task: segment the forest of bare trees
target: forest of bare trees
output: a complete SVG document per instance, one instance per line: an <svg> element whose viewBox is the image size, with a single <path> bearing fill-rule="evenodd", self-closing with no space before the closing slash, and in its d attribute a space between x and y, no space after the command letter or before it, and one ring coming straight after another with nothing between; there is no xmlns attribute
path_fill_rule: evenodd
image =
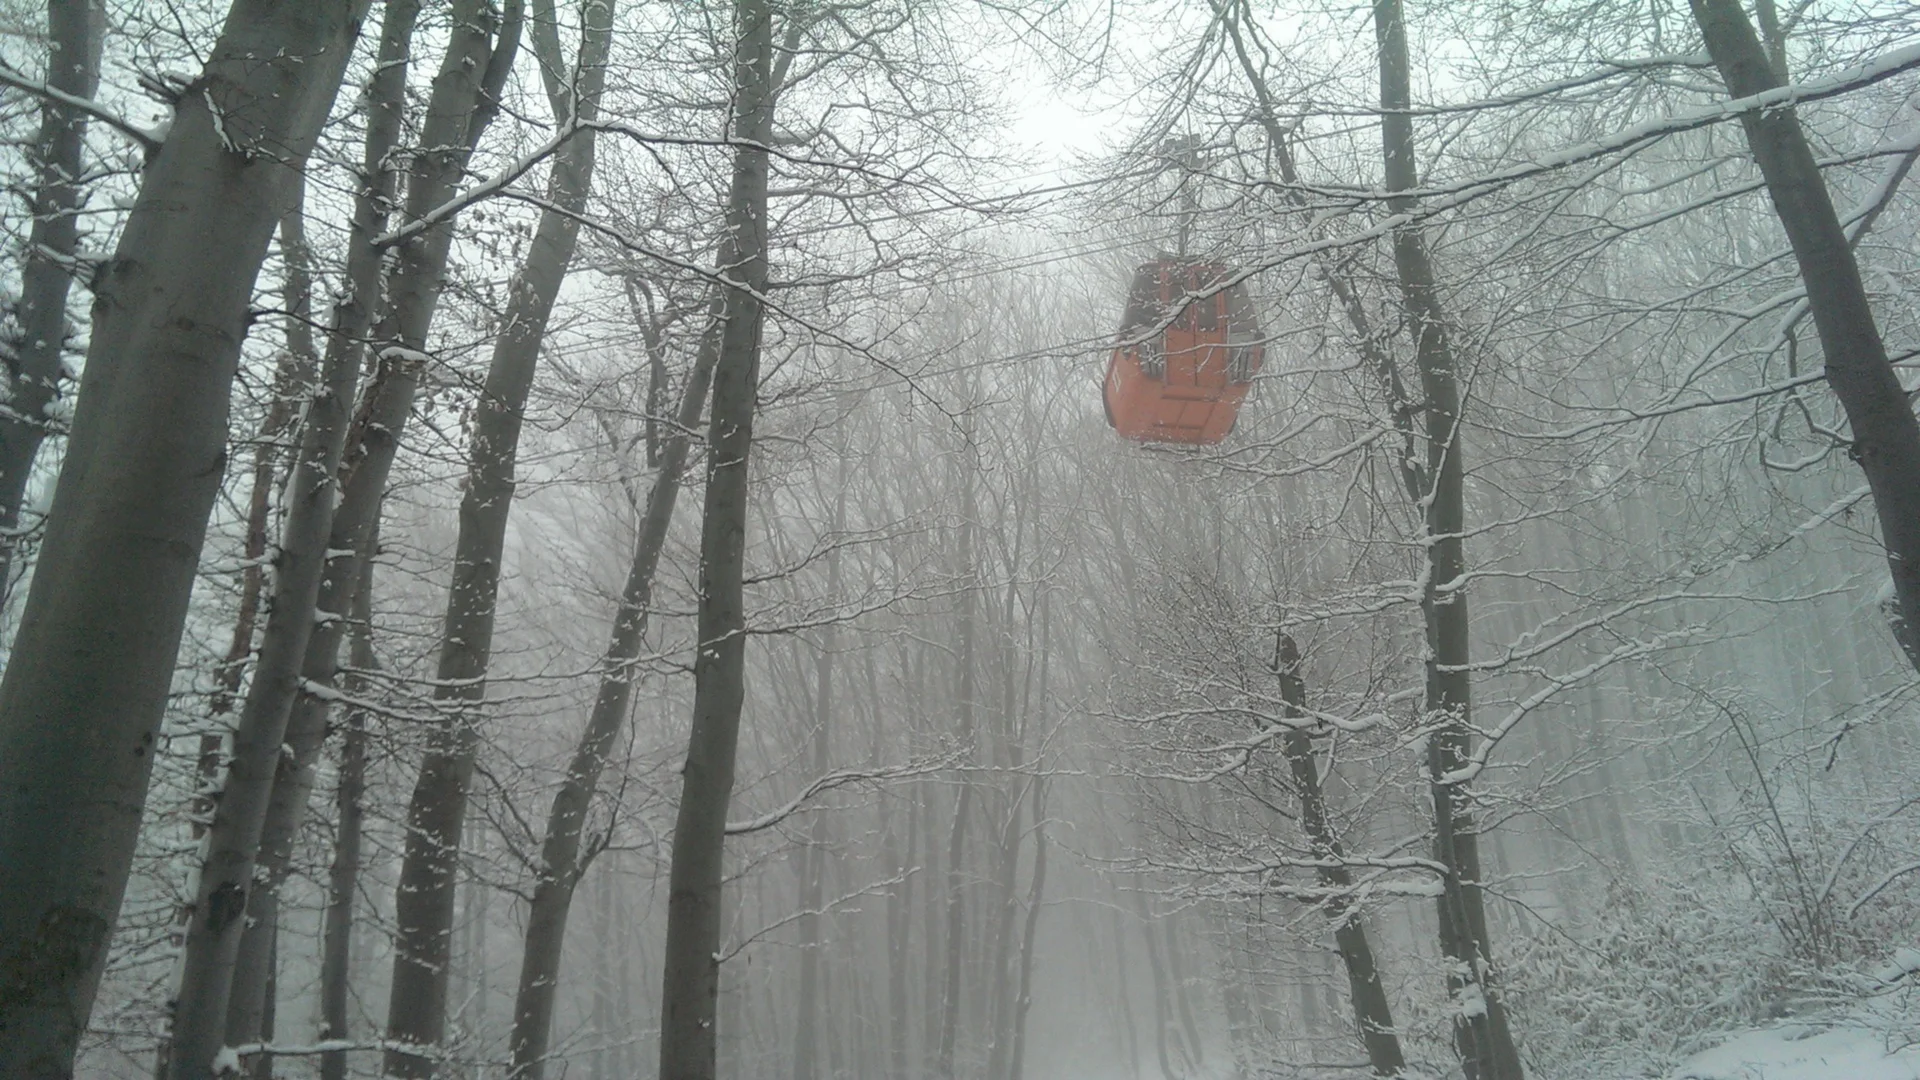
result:
<svg viewBox="0 0 1920 1080"><path fill-rule="evenodd" d="M1898 1L955 0L0 0L0 680L0 1080L401 1077L473 1080L1075 1080L1800 1078L1920 1075L1920 203L1920 10ZM1179 383L1217 354L1226 390Z"/></svg>

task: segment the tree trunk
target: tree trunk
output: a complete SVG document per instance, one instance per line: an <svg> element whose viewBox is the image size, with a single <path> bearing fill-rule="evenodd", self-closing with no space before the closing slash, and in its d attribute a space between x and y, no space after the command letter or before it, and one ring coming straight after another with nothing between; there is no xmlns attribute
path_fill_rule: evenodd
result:
<svg viewBox="0 0 1920 1080"><path fill-rule="evenodd" d="M919 842L921 809L919 798L909 802L905 846L897 864L906 878L894 893L890 893L890 912L897 893L897 924L890 935L890 989L898 995L893 1005L898 1014L899 1033L896 1040L895 1075L910 1075L910 1063L923 1063L927 1056L924 999L920 1010L913 1009L914 1000L909 989L911 973L913 938L912 930L914 895L912 881L926 876L916 861L922 850ZM919 1026L917 1040L914 1036L916 1021ZM918 985L925 987L924 978Z"/></svg>
<svg viewBox="0 0 1920 1080"><path fill-rule="evenodd" d="M692 431L698 423L720 347L720 311L714 311L715 320L703 338L675 419L674 434L667 439L635 544L632 563L602 663L601 685L592 711L549 814L537 880L529 911L511 1036L513 1080L541 1080L549 1041L564 938L574 890L584 867L580 852L587 812L614 742L624 728L630 707L634 669L649 623L653 582L682 483Z"/></svg>
<svg viewBox="0 0 1920 1080"><path fill-rule="evenodd" d="M1867 476L1887 552L1900 618L1896 632L1909 661L1920 671L1920 531L1920 423L1889 359L1850 243L1793 108L1781 105L1739 114L1746 137L1797 261L1823 352L1827 381L1845 409L1854 439L1849 452ZM1783 43L1771 61L1736 0L1690 0L1694 16L1731 95L1746 98L1781 86L1785 60Z"/></svg>
<svg viewBox="0 0 1920 1080"><path fill-rule="evenodd" d="M41 126L31 149L30 163L35 172L31 229L22 262L20 296L14 311L18 333L3 356L8 378L7 400L0 414L0 602L11 592L12 561L23 532L19 516L37 452L51 428L48 408L56 402L62 379L62 357L68 338L67 306L78 242L78 214L87 194L81 187L88 114L47 97L40 102ZM103 0L48 0L48 87L89 100L97 92L104 25Z"/></svg>
<svg viewBox="0 0 1920 1080"><path fill-rule="evenodd" d="M363 565L352 606L350 637L350 672L341 688L353 702L347 708L336 795L336 832L334 856L329 871L328 901L324 916L320 984L322 1019L320 1039L337 1041L349 1039L348 1018L354 903L358 888L365 809L363 804L369 744L368 712L361 704L373 690L367 675L379 666L372 645L373 564L370 557ZM346 1080L347 1053L334 1050L321 1056L321 1080Z"/></svg>
<svg viewBox="0 0 1920 1080"><path fill-rule="evenodd" d="M998 840L996 879L996 898L997 918L985 973L991 991L987 1078L998 1080L1005 1076L1011 1044L1014 987L1011 958L1019 901L1017 890L1018 855L1023 835L1025 793L1016 790L1004 796L1008 804Z"/></svg>
<svg viewBox="0 0 1920 1080"><path fill-rule="evenodd" d="M1416 455L1417 443L1414 422L1419 410L1408 394L1390 350L1374 330L1346 261L1324 257L1315 261L1351 330L1353 347L1378 384L1401 440L1399 468L1400 478L1409 498L1418 502L1424 495L1426 482ZM1221 20L1240 67L1253 89L1258 108L1256 116L1267 137L1269 151L1282 179L1281 196L1296 209L1311 215L1310 236L1323 237L1325 229L1301 182L1289 143L1290 130L1282 126L1276 101L1247 44L1245 35L1253 30L1250 24L1244 32L1238 17L1244 8L1222 9L1221 0L1209 0Z"/></svg>
<svg viewBox="0 0 1920 1080"><path fill-rule="evenodd" d="M911 893L905 879L888 890L886 911L888 960L888 1074L895 1076L909 1076L911 1018L908 982L910 940ZM889 821L883 832L883 859L897 877L913 874L912 821L907 826L908 846L903 853Z"/></svg>
<svg viewBox="0 0 1920 1080"><path fill-rule="evenodd" d="M1039 919L1042 908L1047 870L1047 843L1045 825L1045 775L1035 776L1032 792L1032 808L1035 850L1020 956L1017 998L1014 1005L1010 1054L1006 1075L1008 1080L1023 1080L1024 1060L1027 1041L1027 1021L1032 1002L1032 985Z"/></svg>
<svg viewBox="0 0 1920 1080"><path fill-rule="evenodd" d="M274 490L277 486L280 443L295 426L294 395L318 376L319 364L307 319L311 308L311 282L304 236L304 178L296 179L291 206L284 212L279 225L284 270L283 295L290 316L286 323L287 349L276 369L267 415L262 419L254 451L242 552L245 565L239 574L240 594L227 652L217 668L206 729L200 736L196 769L198 787L190 806L192 837L204 843L217 810L224 770L230 753L231 715L252 657L261 599L267 580L264 565ZM180 905L174 932L184 942L196 907L190 902ZM164 1043L157 1050L156 1077L168 1075L170 1047Z"/></svg>
<svg viewBox="0 0 1920 1080"><path fill-rule="evenodd" d="M903 852L895 825L897 820L892 800L883 794L875 801L880 820L882 864L900 881L888 889L886 901L887 997L887 1075L903 1078L909 1077L911 1012L908 985L912 891L915 828L917 813L910 802L905 832L906 846ZM884 707L877 672L877 649L869 648L864 655L868 702L874 726L874 764L882 760L882 741L888 733L882 719Z"/></svg>
<svg viewBox="0 0 1920 1080"><path fill-rule="evenodd" d="M1347 973L1351 1005L1372 1070L1380 1077L1397 1077L1405 1068L1405 1060L1363 918L1352 898L1352 875L1344 861L1344 847L1333 830L1310 731L1293 725L1283 736L1283 751L1300 797L1301 821L1321 885L1330 892L1324 907L1334 927L1336 946ZM1276 666L1287 719L1302 719L1306 695L1304 679L1299 672L1300 656L1291 636L1279 635Z"/></svg>
<svg viewBox="0 0 1920 1080"><path fill-rule="evenodd" d="M1113 988L1116 998L1119 1023L1126 1039L1126 1058L1129 1076L1136 1080L1140 1079L1140 1049L1132 1002L1131 986L1126 959L1125 917L1118 906L1110 907L1115 951L1115 979Z"/></svg>
<svg viewBox="0 0 1920 1080"><path fill-rule="evenodd" d="M594 1049L590 1063L593 1080L612 1080L616 1077L614 1056L607 1044L619 1027L612 998L612 977L607 948L594 949L591 1014ZM596 881L594 889L594 912L596 941L609 942L614 927L613 912L614 885L610 876L603 872Z"/></svg>
<svg viewBox="0 0 1920 1080"><path fill-rule="evenodd" d="M217 669L209 711L209 729L200 736L198 771L201 788L192 805L194 838L201 839L214 812L214 798L227 749L225 731L252 655L265 574L262 563L266 554L273 493L278 484L281 443L293 430L296 417L292 407L294 390L313 379L320 366L309 319L312 299L310 256L304 233L304 178L295 184L292 204L280 219L280 247L285 264L282 294L289 316L285 322L287 349L276 371L267 413L260 424L254 449L242 553L244 566L239 575L240 594L228 650Z"/></svg>
<svg viewBox="0 0 1920 1080"><path fill-rule="evenodd" d="M196 768L197 787L189 808L191 836L197 841L204 839L214 815L232 726L230 717L252 655L262 592L267 580L264 564L281 441L294 421L291 398L296 386L314 379L318 366L310 330L302 320L310 313L311 283L304 240L304 178L295 178L291 204L280 219L281 250L285 264L281 291L290 317L286 321L287 349L276 368L268 410L261 423L254 449L242 548L243 567L236 576L240 590L228 650L216 669L206 725L199 738ZM190 901L180 905L173 934L184 939L195 908ZM167 1045L159 1046L155 1075L167 1075Z"/></svg>
<svg viewBox="0 0 1920 1080"><path fill-rule="evenodd" d="M923 782L917 804L920 810L920 844L925 853L927 886L924 891L921 919L924 930L921 991L921 1071L930 1074L936 1067L941 1018L944 1012L942 1003L944 975L940 959L944 954L943 943L942 897L946 894L944 868L938 865L944 853L939 843L937 821L938 786ZM926 694L917 695L924 707Z"/></svg>
<svg viewBox="0 0 1920 1080"><path fill-rule="evenodd" d="M1171 914L1159 921L1163 932L1170 984L1181 1025L1180 1030L1184 1036L1183 1046L1187 1054L1189 1067L1197 1068L1204 1063L1204 1047L1192 1006L1183 957L1184 953L1179 944L1177 916Z"/></svg>
<svg viewBox="0 0 1920 1080"><path fill-rule="evenodd" d="M1244 1075L1252 1070L1254 1057L1253 1038L1256 1029L1248 987L1249 980L1242 964L1236 963L1223 972L1222 995L1224 1017L1226 1022L1233 1070L1229 1075ZM1233 925L1233 916L1230 912L1222 911L1222 920L1225 925L1225 935L1231 940L1237 927ZM1236 941L1231 947L1243 947Z"/></svg>
<svg viewBox="0 0 1920 1080"><path fill-rule="evenodd" d="M114 257L99 277L89 358L42 552L0 696L0 934L0 1076L40 1077L67 1073L90 1009L128 876L157 737L209 516L224 472L229 397L255 279L285 198L285 167L304 162L337 91L365 4L360 0L287 4L236 0L195 92L180 99L168 138L152 161ZM222 897L219 919L238 919L237 897Z"/></svg>
<svg viewBox="0 0 1920 1080"><path fill-rule="evenodd" d="M309 642L332 529L336 486L350 422L359 366L358 353L335 339L328 349L321 385L311 389L286 499L286 516L274 559L273 591L254 673L233 738L233 748L206 841L194 907L185 938L166 1075L181 1080L211 1075L214 1057L228 1040L251 1043L264 1031L250 995L242 995L234 1031L229 1023L230 992L246 919L248 894L256 886L256 861L292 708L300 692L300 666ZM369 281L376 269L365 264L370 236L358 243L360 281ZM375 128L368 149L389 149L388 132ZM362 196L355 216L374 212L370 197ZM273 923L256 921L256 933L273 934ZM382 158L368 158L369 171L380 169ZM353 314L341 314L341 323L355 322Z"/></svg>
<svg viewBox="0 0 1920 1080"><path fill-rule="evenodd" d="M371 336L383 345L373 387L366 390L350 433L328 545L329 557L314 607L314 627L299 665L302 686L331 686L346 620L330 617L349 608L378 516L388 471L409 411L421 350L435 307L451 237L447 224L401 243L386 282L388 311ZM314 783L314 766L325 736L327 700L308 692L293 707L264 825L248 921L235 971L229 1041L252 1041L248 1027L265 985L266 943L277 920L277 898ZM474 142L493 113L486 107L511 61L513 42L504 29L500 49L489 50L488 23L456 4L456 31L430 98L421 134L422 151L414 156L406 189L408 217L417 217L445 201L460 178ZM410 27L419 5L408 2L396 18ZM337 334L353 350L365 338ZM356 281L349 305L364 293ZM371 313L348 311L355 321ZM405 71L399 62L381 69Z"/></svg>
<svg viewBox="0 0 1920 1080"><path fill-rule="evenodd" d="M461 837L479 738L477 714L485 697L506 531L514 497L518 439L548 320L575 250L581 212L590 194L595 142L589 130L573 137L555 156L547 197L554 207L542 213L525 266L512 283L505 322L475 414L452 581L448 593L435 695L446 721L429 731L427 749L409 807L404 858L396 905L398 924L389 1025L390 1038L420 1046L436 1045L445 1035L448 956ZM578 96L555 79L552 103L558 123L596 118L611 33L612 1L586 4L586 18L574 71ZM542 67L564 75L549 3L534 19ZM420 1056L389 1054L389 1070L408 1077L432 1071Z"/></svg>
<svg viewBox="0 0 1920 1080"><path fill-rule="evenodd" d="M348 244L346 293L332 311L324 363L329 391L315 400L332 430L321 434L318 454L306 452L313 424L303 438L303 484L320 477L312 470L333 464L324 477L326 499L305 499L298 525L290 515L286 528L287 538L304 536L301 549L322 562L299 572L317 571L319 580L312 592L279 590L255 667L255 686L286 696L287 719L273 749L266 805L253 846L256 873L248 895L246 924L225 976L225 1041L232 1045L257 1041L270 965L268 954L277 909L275 897L292 831L284 825L285 778L296 763L278 753L285 746L303 746L301 731L302 703L297 693L305 654L313 648L313 639L338 630L315 617L316 610L342 611L351 595L351 581L343 589L329 590L331 576L339 572L329 549L338 548L338 507L331 498L344 454L348 405L362 360L361 345L380 298L380 255L372 241L384 227L394 183L388 163L397 142L404 104L405 62L419 3L389 2L384 9L376 72L365 92L369 122ZM276 703L263 699L253 702L256 716ZM314 518L324 508L325 524Z"/></svg>
<svg viewBox="0 0 1920 1080"><path fill-rule="evenodd" d="M268 977L264 1000L257 1026L260 1042L271 1044L274 1038L277 1014L278 962L278 934L276 926L268 948ZM263 1052L252 1056L242 1064L244 1074L251 1080L273 1080L274 1055L270 1052Z"/></svg>
<svg viewBox="0 0 1920 1080"><path fill-rule="evenodd" d="M333 350L321 384L311 394L287 498L287 516L274 559L273 592L258 662L234 734L225 777L207 833L196 895L184 942L180 981L175 999L168 1075L181 1079L207 1075L224 1040L231 975L245 920L241 916L254 881L254 864L291 706L298 692L298 664L314 621L309 614L317 595L331 522L335 480L343 448L357 373L353 359Z"/></svg>
<svg viewBox="0 0 1920 1080"><path fill-rule="evenodd" d="M955 1070L955 1052L961 1005L963 955L965 943L965 844L974 786L971 771L962 775L948 839L945 870L946 922L944 981L936 1073L942 1080L952 1080ZM972 763L975 739L974 722L975 673L974 518L977 510L971 461L964 466L960 553L962 581L956 701L959 748Z"/></svg>
<svg viewBox="0 0 1920 1080"><path fill-rule="evenodd" d="M1154 1027L1156 1056L1164 1080L1176 1080L1176 1072L1171 1059L1168 1037L1172 1023L1172 1009L1170 1005L1166 970L1161 953L1152 915L1139 879L1136 875L1133 887L1128 890L1140 928L1142 941L1147 955L1152 982Z"/></svg>
<svg viewBox="0 0 1920 1080"><path fill-rule="evenodd" d="M829 840L827 813L813 813L807 846L802 849L800 938L799 1011L795 1033L794 1080L814 1080L818 1072L819 1042L822 1017L832 1017L822 967L822 951L826 946L821 930L824 881ZM811 751L811 767L815 777L825 776L830 766L834 655L837 644L837 625L830 621L821 631L815 665L814 724ZM842 456L833 529L836 534L844 530L846 503L846 459ZM828 596L837 598L841 584L841 554L837 545L828 555Z"/></svg>
<svg viewBox="0 0 1920 1080"><path fill-rule="evenodd" d="M693 716L672 843L662 1001L659 1080L714 1080L716 1074L724 831L733 782L745 674L745 618L743 588L751 446L767 266L766 244L768 161L766 146L773 134L773 12L766 0L737 0L734 15L733 169L719 269L727 289L720 355L715 369L700 563Z"/></svg>
<svg viewBox="0 0 1920 1080"><path fill-rule="evenodd" d="M467 874L457 921L450 921L449 933L457 930L463 939L458 953L450 958L452 972L457 978L458 993L451 998L447 1020L450 1030L443 1034L443 1041L464 1051L470 1057L479 1052L488 1031L488 1004L490 997L490 965L488 961L488 917L494 890L490 883L478 875ZM472 837L471 845L477 861L484 865L487 861L487 838L486 819L475 809L470 809L462 832ZM453 1075L466 1076L466 1071L463 1067Z"/></svg>
<svg viewBox="0 0 1920 1080"><path fill-rule="evenodd" d="M1465 783L1455 775L1472 753L1468 606L1464 583L1464 466L1460 436L1461 399L1449 332L1423 230L1415 223L1404 223L1393 230L1392 247L1404 305L1411 325L1425 408L1427 451L1426 545L1427 563L1422 606L1427 631L1425 724L1428 729L1428 767L1435 814L1436 858L1447 869L1438 906L1441 950L1453 965L1448 980L1456 1009L1455 1036L1468 1080L1520 1080L1523 1072L1503 1003L1495 985L1481 887L1477 836ZM1376 0L1374 11L1379 57L1385 178L1388 191L1407 192L1417 185L1412 125L1408 47L1401 0ZM1418 207L1411 196L1389 199L1389 211L1409 215Z"/></svg>

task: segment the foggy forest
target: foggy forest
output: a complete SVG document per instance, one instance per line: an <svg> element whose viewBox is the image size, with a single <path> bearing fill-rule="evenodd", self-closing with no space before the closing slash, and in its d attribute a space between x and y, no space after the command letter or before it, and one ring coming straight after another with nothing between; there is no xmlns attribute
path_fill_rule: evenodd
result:
<svg viewBox="0 0 1920 1080"><path fill-rule="evenodd" d="M1920 6L1881 0L0 0L0 1076L0 1080L1340 1080L1917 1080L1920 1051L1920 180Z"/></svg>

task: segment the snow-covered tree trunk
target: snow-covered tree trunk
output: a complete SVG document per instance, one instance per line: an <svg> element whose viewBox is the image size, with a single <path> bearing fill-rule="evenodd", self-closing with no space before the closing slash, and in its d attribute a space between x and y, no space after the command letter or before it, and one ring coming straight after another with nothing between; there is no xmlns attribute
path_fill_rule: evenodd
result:
<svg viewBox="0 0 1920 1080"><path fill-rule="evenodd" d="M1482 894L1478 837L1464 780L1458 774L1472 754L1470 642L1464 551L1465 510L1461 396L1451 335L1423 229L1414 221L1393 229L1392 247L1403 303L1412 332L1422 394L1427 449L1424 542L1426 561L1422 610L1426 625L1426 695L1423 724L1427 728L1428 768L1434 807L1435 855L1445 869L1438 905L1440 946L1451 965L1448 980L1457 1010L1455 1034L1468 1080L1520 1080L1523 1072L1503 1001L1493 983L1491 950ZM1375 0L1374 17L1378 50L1386 188L1403 193L1417 187L1407 36L1401 0ZM1402 195L1388 201L1390 212L1408 215L1418 208L1414 197Z"/></svg>
<svg viewBox="0 0 1920 1080"><path fill-rule="evenodd" d="M1282 735L1283 751L1299 795L1301 827L1308 841L1310 857L1316 862L1318 882L1333 893L1324 906L1334 927L1336 945L1348 978L1351 1005L1373 1073L1382 1077L1396 1077L1405 1069L1405 1059L1365 923L1351 895L1353 884L1343 845L1334 830L1325 795L1311 733L1303 727L1292 726ZM1290 636L1280 635L1275 663L1287 719L1300 720L1305 716L1306 690L1298 648Z"/></svg>
<svg viewBox="0 0 1920 1080"><path fill-rule="evenodd" d="M909 984L913 893L915 842L918 832L918 801L910 802L904 830L904 849L895 828L895 815L889 801L882 799L879 805L886 818L881 830L883 838L882 861L893 875L905 879L888 891L885 912L887 933L888 1047L889 1075L906 1076L910 1068L912 1016ZM869 669L869 694L878 702L878 686Z"/></svg>
<svg viewBox="0 0 1920 1080"><path fill-rule="evenodd" d="M590 195L595 143L591 130L569 139L555 156L547 196L551 205L539 219L525 265L512 281L504 323L475 412L452 578L447 595L435 696L448 718L428 732L428 745L408 810L406 840L396 907L398 925L389 1036L424 1048L442 1040L461 840L478 743L478 712L485 698L502 558L514 496L518 441L549 317L573 257L581 214ZM595 0L583 6L582 40L570 81L560 51L550 2L536 9L532 33L557 123L596 120L612 31L612 0Z"/></svg>
<svg viewBox="0 0 1920 1080"><path fill-rule="evenodd" d="M1035 959L1038 943L1038 928L1045 892L1048 853L1046 827L1046 777L1043 773L1034 778L1031 791L1034 843L1034 853L1018 967L1017 996L1013 1006L1009 1056L1006 1074L1007 1080L1023 1080L1028 1034L1028 1018L1031 1007Z"/></svg>
<svg viewBox="0 0 1920 1080"><path fill-rule="evenodd" d="M587 813L609 755L630 713L635 668L650 619L654 580L682 483L691 445L691 433L699 421L720 347L721 314L716 303L711 328L704 334L670 435L665 442L636 540L629 572L603 659L600 685L592 711L549 812L533 896L529 905L511 1040L513 1080L539 1080L543 1075L561 964L564 937L576 886L584 868L581 852Z"/></svg>
<svg viewBox="0 0 1920 1080"><path fill-rule="evenodd" d="M0 598L11 588L12 562L21 531L20 512L37 453L52 426L49 408L57 399L62 378L62 356L68 337L68 301L78 243L78 216L87 194L81 186L88 114L48 96L40 104L40 129L30 151L35 171L31 227L21 269L20 295L15 311L18 335L0 357L7 366L8 388L4 409L0 411ZM46 86L74 97L92 99L98 87L104 16L102 0L48 0L49 54Z"/></svg>
<svg viewBox="0 0 1920 1080"><path fill-rule="evenodd" d="M367 101L371 115L363 187L357 198L349 271L355 296L339 305L319 385L310 392L286 495L284 523L274 556L273 592L254 670L233 738L232 751L209 828L193 912L186 931L168 1057L168 1075L178 1080L210 1075L215 1057L226 1042L260 1042L271 995L241 995L232 1025L229 1021L233 977L247 920L216 917L234 903L245 907L257 880L255 870L292 709L300 693L300 668L315 622L314 613L327 560L340 470L360 367L360 353L352 344L364 330L366 304L358 299L377 288L379 256L369 232L384 216L379 208L391 186L384 173L397 131L400 82L379 66ZM402 59L413 23L411 4L388 9L402 24L382 33L380 62ZM274 921L255 919L255 935L267 934L270 953Z"/></svg>
<svg viewBox="0 0 1920 1080"><path fill-rule="evenodd" d="M1900 618L1897 630L1909 661L1920 671L1920 420L1890 361L1849 240L1794 110L1786 103L1740 113L1750 151L1761 170L1772 202L1794 252L1822 349L1827 381L1845 411L1854 438L1848 452L1867 476L1886 549ZM1736 0L1691 0L1692 12L1731 95L1744 99L1781 87L1784 77L1784 44L1770 58Z"/></svg>
<svg viewBox="0 0 1920 1080"><path fill-rule="evenodd" d="M279 487L282 442L290 435L298 418L293 407L294 388L314 379L320 364L309 320L312 300L311 255L305 240L304 217L305 179L294 185L293 200L280 221L280 246L284 263L282 293L288 316L285 325L286 351L276 369L268 408L256 434L242 547L243 567L238 575L240 592L227 652L215 672L215 686L209 705L208 727L200 737L198 768L202 789L192 804L194 838L202 837L214 811L213 802L226 749L224 736L253 655L261 598L266 582L265 563L274 491Z"/></svg>
<svg viewBox="0 0 1920 1080"><path fill-rule="evenodd" d="M280 758L279 747L298 738L292 719L300 714L298 684L305 653L315 635L329 632L315 617L329 573L337 503L328 502L319 578L311 593L281 595L271 617L254 670L255 686L264 684L286 694L288 717L273 748L267 800L252 848L261 886L249 889L247 925L230 963L226 994L226 1043L241 1044L258 1041L269 977L274 905L279 878L276 855L287 845L276 838L275 804L284 797L280 783L291 763ZM345 293L336 302L330 315L324 364L330 380L345 379L349 399L362 362L363 341L380 301L381 257L373 239L383 231L394 186L391 159L399 138L409 44L420 7L418 0L400 0L384 5L375 71L366 90L368 125L348 242ZM330 497L346 446L346 428L335 427L326 450L334 463L326 478ZM301 528L288 527L289 536L319 528L311 514L321 507L308 505ZM324 412L335 425L348 418L329 409Z"/></svg>
<svg viewBox="0 0 1920 1080"><path fill-rule="evenodd" d="M287 170L303 167L339 86L365 5L361 0L317 0L296 5L236 0L194 92L181 95L170 132L148 169L116 253L99 276L88 360L43 551L0 693L0 983L0 1076L64 1076L86 1022L130 868L156 744L206 527L224 473L229 399L254 282L285 200ZM203 917L227 922L242 918L241 896L224 895Z"/></svg>
<svg viewBox="0 0 1920 1080"><path fill-rule="evenodd" d="M750 453L757 391L764 290L767 278L768 143L773 135L773 9L765 0L737 0L734 11L733 168L719 268L726 291L720 357L715 369L709 432L709 453L700 560L693 716L672 843L660 1034L660 1080L714 1080L717 1070L717 1010L725 824L732 791L745 677L745 618L743 588Z"/></svg>
<svg viewBox="0 0 1920 1080"><path fill-rule="evenodd" d="M399 243L383 283L388 308L370 333L381 361L373 387L364 391L348 441L328 547L329 555L313 613L348 611L384 494L386 477L406 421L426 334L436 307L451 237L445 223ZM502 28L500 47L495 49L485 3L456 5L456 28L427 106L417 153L408 171L406 214L413 221L444 203L457 186L472 148L494 113L491 105L518 43ZM261 840L247 929L236 965L228 1042L250 1042L267 981L268 949L277 920L278 897L314 782L313 771L326 730L327 701L310 693L299 698L290 717ZM331 685L347 620L316 617L299 669L302 686Z"/></svg>
<svg viewBox="0 0 1920 1080"><path fill-rule="evenodd" d="M347 707L335 799L335 840L324 916L320 979L321 1039L343 1041L349 1038L350 971L355 902L358 889L365 812L364 799L369 747L368 710L357 703L373 690L367 674L378 669L372 634L374 578L372 556L377 553L377 538L371 538L352 604L349 655L352 670L341 689L356 702ZM347 1080L347 1052L334 1050L321 1056L321 1080Z"/></svg>

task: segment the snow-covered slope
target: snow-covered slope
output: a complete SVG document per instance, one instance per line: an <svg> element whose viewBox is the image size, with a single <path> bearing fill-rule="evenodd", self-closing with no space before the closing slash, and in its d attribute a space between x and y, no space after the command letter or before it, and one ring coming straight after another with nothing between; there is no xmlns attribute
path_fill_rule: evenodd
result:
<svg viewBox="0 0 1920 1080"><path fill-rule="evenodd" d="M1810 1024L1789 1024L1741 1033L1716 1048L1699 1054L1674 1074L1675 1080L1920 1080L1920 1046L1883 1026L1850 1025L1823 1027Z"/></svg>

